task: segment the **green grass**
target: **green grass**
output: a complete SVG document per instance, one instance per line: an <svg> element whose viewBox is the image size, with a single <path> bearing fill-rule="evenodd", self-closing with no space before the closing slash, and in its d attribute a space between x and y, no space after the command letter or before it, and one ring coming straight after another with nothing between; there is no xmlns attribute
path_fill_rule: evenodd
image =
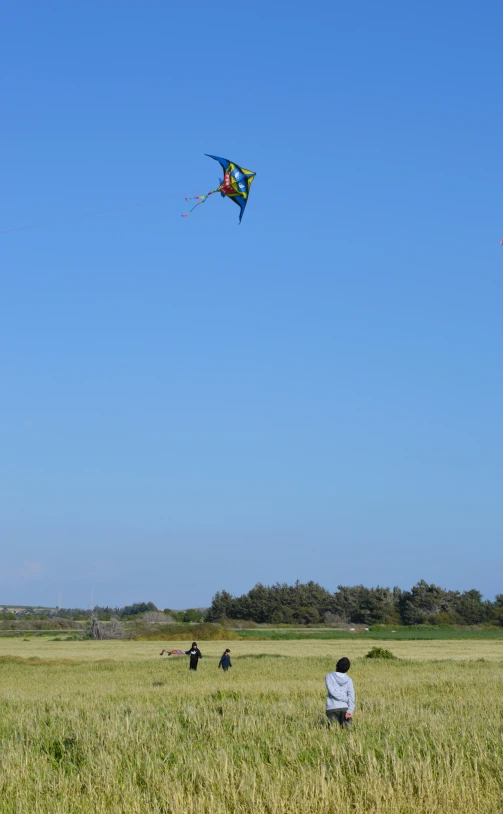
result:
<svg viewBox="0 0 503 814"><path fill-rule="evenodd" d="M351 642L230 642L234 667L226 675L216 668L223 644L199 642L204 658L197 673L190 675L186 657L161 658L155 642L62 642L42 640L0 641L0 797L2 814L258 814L468 814L501 814L503 794L503 718L500 701L503 678L503 641L399 642L392 649L400 660L365 660L368 645L361 638ZM324 677L341 654L350 656L357 697L353 732L327 729L324 713Z"/></svg>
<svg viewBox="0 0 503 814"><path fill-rule="evenodd" d="M368 631L357 625L354 632L329 628L289 627L274 628L268 627L229 630L218 625L205 623L193 625L189 624L155 625L148 626L138 623L126 625L127 633L139 641L161 641L168 637L172 639L176 637L180 641L189 642L193 640L237 641L241 639L251 641L336 640L352 640L362 638L373 640L418 641L439 641L471 639L476 640L503 640L503 627L488 628L445 626L375 626ZM0 638L15 638L22 635L41 637L67 634L72 637L85 637L86 629L27 630L19 628L15 630L0 630Z"/></svg>
<svg viewBox="0 0 503 814"><path fill-rule="evenodd" d="M473 628L449 626L422 626L377 626L366 631L360 627L356 627L355 631L333 629L285 628L266 628L243 630L236 631L240 637L249 640L271 640L275 641L302 640L319 640L342 639L347 640L359 637L371 640L398 640L411 641L475 639L498 639L503 640L503 628Z"/></svg>

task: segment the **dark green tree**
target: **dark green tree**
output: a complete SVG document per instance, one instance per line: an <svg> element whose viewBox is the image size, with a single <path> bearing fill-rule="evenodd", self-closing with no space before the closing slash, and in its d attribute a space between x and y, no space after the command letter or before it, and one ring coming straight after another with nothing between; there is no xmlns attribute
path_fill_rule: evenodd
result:
<svg viewBox="0 0 503 814"><path fill-rule="evenodd" d="M503 594L499 594L495 596L495 601L492 607L491 621L499 625L503 626Z"/></svg>
<svg viewBox="0 0 503 814"><path fill-rule="evenodd" d="M152 602L140 602L125 606L122 608L113 610L109 608L95 608L95 612L99 611L104 614L108 614L122 617L133 616L151 611L158 611L157 606Z"/></svg>
<svg viewBox="0 0 503 814"><path fill-rule="evenodd" d="M402 621L406 625L422 624L428 622L434 621L434 617L439 614L452 612L459 592L447 591L440 587L429 583L421 579L411 590L403 592L399 599L398 605Z"/></svg>
<svg viewBox="0 0 503 814"><path fill-rule="evenodd" d="M321 620L320 614L316 607L310 606L306 606L297 609L295 613L295 620L301 624L319 624Z"/></svg>
<svg viewBox="0 0 503 814"><path fill-rule="evenodd" d="M477 589L471 589L460 594L456 599L454 604L454 608L462 624L471 625L479 624L488 621L491 617L493 611L491 604L482 600L482 595Z"/></svg>
<svg viewBox="0 0 503 814"><path fill-rule="evenodd" d="M193 609L187 609L184 614L183 622L187 623L196 622L200 622L204 620L204 614L197 610Z"/></svg>
<svg viewBox="0 0 503 814"><path fill-rule="evenodd" d="M231 612L234 601L232 595L224 590L222 591L218 591L213 598L210 608L208 609L206 617L207 621L214 622L224 618L231 618Z"/></svg>

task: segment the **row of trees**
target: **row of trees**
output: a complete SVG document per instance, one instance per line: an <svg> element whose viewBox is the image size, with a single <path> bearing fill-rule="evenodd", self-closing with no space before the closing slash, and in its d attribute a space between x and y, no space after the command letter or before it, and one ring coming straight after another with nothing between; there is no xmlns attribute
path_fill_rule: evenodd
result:
<svg viewBox="0 0 503 814"><path fill-rule="evenodd" d="M493 602L483 600L481 593L476 588L463 592L448 590L421 580L409 591L394 588L355 586L341 586L333 593L314 582L266 586L259 583L246 594L236 597L225 591L218 591L205 615L201 609L175 611L167 608L160 612L153 602L140 602L122 607L97 607L87 610L77 608L57 609L50 613L37 613L36 609L26 609L25 613L13 613L7 608L0 612L0 621L4 626L10 619L24 622L50 620L53 625L58 619L62 624L66 620L82 621L94 618L101 622L116 620L146 623L215 622L234 620L274 624L362 624L366 625L385 624L460 624L465 625L494 624L503 625L503 594L498 595Z"/></svg>
<svg viewBox="0 0 503 814"><path fill-rule="evenodd" d="M124 607L96 606L92 609L72 608L44 609L40 612L33 608L25 609L19 609L15 612L9 611L8 607L0 608L0 621L21 621L25 623L30 621L61 620L86 621L94 618L102 622L107 622L113 620L134 621L141 619L143 623L157 623L190 622L199 623L204 621L205 613L199 609L189 609L182 611L177 611L166 608L161 612L153 602L138 602Z"/></svg>
<svg viewBox="0 0 503 814"><path fill-rule="evenodd" d="M27 606L17 608L13 611L7 607L0 608L0 618L4 620L50 620L55 618L79 621L84 621L93 617L107 619L118 618L127 620L146 613L159 610L153 602L140 602L122 607L97 606L92 609L72 608L35 608Z"/></svg>
<svg viewBox="0 0 503 814"><path fill-rule="evenodd" d="M149 612L157 612L159 608L152 602L138 602L122 607L96 606L92 609L70 608L62 608L56 609L55 614L60 617L64 617L83 620L93 617L106 621L113 618L118 619L129 620Z"/></svg>
<svg viewBox="0 0 503 814"><path fill-rule="evenodd" d="M214 597L206 617L208 621L218 621L231 619L276 624L292 623L301 624L402 624L406 625L425 624L460 624L464 625L491 624L503 625L503 593L497 596L495 602L484 601L480 592L474 588L463 592L448 590L421 580L409 591L404 591L397 587L392 588L356 586L341 586L333 593L314 582L266 586L259 583L246 594L236 597L225 591L219 591Z"/></svg>

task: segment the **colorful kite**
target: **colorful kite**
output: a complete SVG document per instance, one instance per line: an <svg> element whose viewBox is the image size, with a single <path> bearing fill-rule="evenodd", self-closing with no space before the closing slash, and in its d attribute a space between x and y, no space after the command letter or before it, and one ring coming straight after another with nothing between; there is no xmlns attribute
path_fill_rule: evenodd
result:
<svg viewBox="0 0 503 814"><path fill-rule="evenodd" d="M212 195L218 192L224 197L228 197L240 207L239 223L240 223L248 200L251 185L256 173L243 168L236 164L226 159L211 155L205 154L220 163L224 173L224 177L218 188L209 192L205 195L197 196L193 198L186 197L186 201L193 200L198 201L191 210L181 216L186 217L198 206L205 202Z"/></svg>

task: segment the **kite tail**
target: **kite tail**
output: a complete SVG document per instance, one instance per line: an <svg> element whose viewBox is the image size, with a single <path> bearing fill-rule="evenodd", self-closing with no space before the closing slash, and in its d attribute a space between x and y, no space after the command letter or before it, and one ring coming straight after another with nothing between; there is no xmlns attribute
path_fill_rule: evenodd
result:
<svg viewBox="0 0 503 814"><path fill-rule="evenodd" d="M204 195L197 196L193 197L186 197L185 200L188 201L193 200L197 200L197 203L186 213L182 214L182 217L186 217L198 206L206 202L209 197L219 191L219 188L211 191Z"/></svg>

